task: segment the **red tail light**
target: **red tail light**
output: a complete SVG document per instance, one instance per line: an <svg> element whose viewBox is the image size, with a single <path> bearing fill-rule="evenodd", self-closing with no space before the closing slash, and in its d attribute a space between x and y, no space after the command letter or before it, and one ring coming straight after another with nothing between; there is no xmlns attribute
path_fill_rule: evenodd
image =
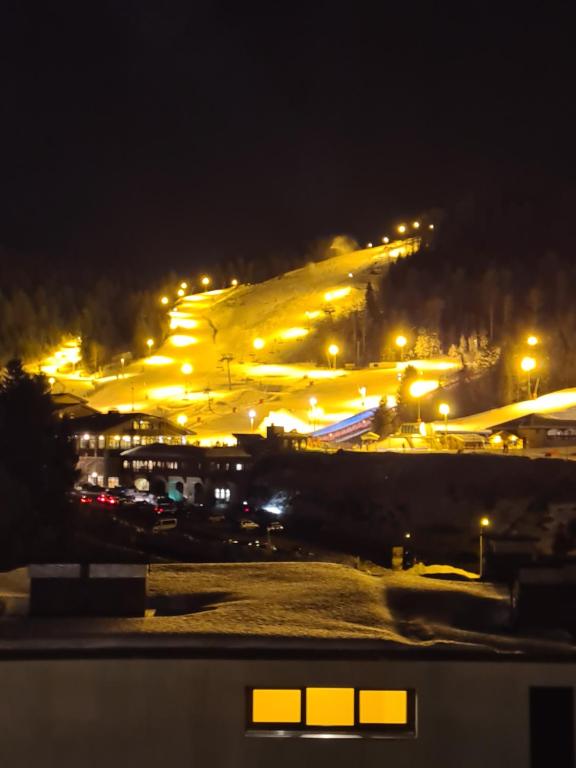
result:
<svg viewBox="0 0 576 768"><path fill-rule="evenodd" d="M154 512L158 514L162 513L163 509L162 507L158 506L154 508Z"/></svg>
<svg viewBox="0 0 576 768"><path fill-rule="evenodd" d="M80 502L86 504L91 503L91 498L89 497L83 496L80 498Z"/></svg>

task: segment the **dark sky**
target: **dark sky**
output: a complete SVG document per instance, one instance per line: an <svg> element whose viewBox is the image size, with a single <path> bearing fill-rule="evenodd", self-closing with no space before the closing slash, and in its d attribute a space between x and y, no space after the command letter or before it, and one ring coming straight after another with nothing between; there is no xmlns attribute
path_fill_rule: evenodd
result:
<svg viewBox="0 0 576 768"><path fill-rule="evenodd" d="M423 12L414 4L372 4L244 2L112 0L62 2L3 0L0 9L2 139L0 241L9 246L53 251L64 261L85 252L158 259L175 266L223 257L301 248L316 237L345 231L364 241L382 235L394 217L449 203L484 176L503 177L522 172L541 185L550 185L574 171L574 59L569 4L540 4L536 12L520 6L513 12L474 3L427 3Z"/></svg>

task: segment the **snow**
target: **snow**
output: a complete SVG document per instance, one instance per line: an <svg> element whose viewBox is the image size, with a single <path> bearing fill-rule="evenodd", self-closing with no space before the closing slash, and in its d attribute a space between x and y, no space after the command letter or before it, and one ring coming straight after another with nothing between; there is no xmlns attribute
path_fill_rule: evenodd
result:
<svg viewBox="0 0 576 768"><path fill-rule="evenodd" d="M539 638L519 637L508 630L508 594L504 588L472 581L425 578L415 572L396 572L378 568L377 575L330 563L254 563L250 564L172 564L152 566L148 581L149 604L155 613L144 618L108 619L25 619L6 616L0 619L0 649L36 647L103 647L157 643L196 647L322 647L329 640L331 647L348 644L399 650L419 649L512 653L574 653L569 638Z"/></svg>
<svg viewBox="0 0 576 768"><path fill-rule="evenodd" d="M321 367L306 361L317 354L316 345L307 346L307 336L322 327L321 339L328 338L329 318L324 309L331 309L335 319L363 305L367 281L377 281L393 261L410 253L417 243L407 239L383 246L344 253L257 284L249 284L182 297L169 311L172 333L161 347L153 350L150 358L127 364L122 376L100 380L88 403L97 409L140 410L175 418L181 414L187 415L187 425L202 442L230 441L232 433L250 431L249 409L256 410L255 429L262 432L269 423L309 432L378 406L381 398L397 394L398 376L404 364L391 363L384 367L353 371L338 366L354 355L344 348L336 359L326 360ZM438 372L448 374L458 366L447 358L436 361L425 361L425 374L438 379ZM224 356L231 355L230 368L233 387L229 390ZM264 340L264 349L256 350L252 344L256 338ZM309 401L312 395L319 401L312 416ZM182 373L184 363L193 365L193 373ZM362 386L367 390L363 397L358 391ZM342 346L342 340L329 338Z"/></svg>

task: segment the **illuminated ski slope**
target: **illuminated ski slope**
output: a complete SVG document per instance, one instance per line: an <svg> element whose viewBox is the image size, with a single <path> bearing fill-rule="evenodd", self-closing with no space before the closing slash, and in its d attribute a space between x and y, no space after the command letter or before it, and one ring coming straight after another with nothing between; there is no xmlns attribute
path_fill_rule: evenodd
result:
<svg viewBox="0 0 576 768"><path fill-rule="evenodd" d="M151 350L150 357L128 364L119 375L100 380L88 402L97 409L141 410L166 416L194 430L201 441L230 441L232 433L264 428L271 423L308 432L378 405L380 399L397 394L399 367L394 363L379 369L345 370L342 361L353 358L352 350L344 349L341 340L329 334L331 321L363 306L367 281L376 281L392 262L412 252L418 241L404 240L387 245L345 253L284 274L262 283L243 285L184 296L169 308L170 334L160 348ZM321 338L339 346L338 354L330 356L321 349L324 365L290 361L316 358L318 341L306 347L310 334L322 327ZM442 361L423 361L424 375L434 379L456 367L454 362ZM232 386L228 383L228 364Z"/></svg>

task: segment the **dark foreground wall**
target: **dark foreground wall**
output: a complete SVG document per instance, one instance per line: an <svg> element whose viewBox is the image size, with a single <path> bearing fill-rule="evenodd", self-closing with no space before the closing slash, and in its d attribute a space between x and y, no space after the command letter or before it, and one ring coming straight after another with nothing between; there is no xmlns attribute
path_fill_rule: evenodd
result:
<svg viewBox="0 0 576 768"><path fill-rule="evenodd" d="M11 768L72 768L190 766L201 768L238 768L260 766L283 768L328 766L336 768L441 766L445 768L493 768L530 765L530 686L563 686L571 698L576 681L576 667L569 663L490 661L448 661L368 658L318 659L311 655L306 658L199 658L36 660L0 660L0 750L2 765ZM414 688L416 696L417 733L414 737L387 739L276 738L246 736L246 690L249 686L292 687L311 686ZM539 724L532 722L532 736ZM555 768L565 765L556 758ZM550 756L557 744L550 743Z"/></svg>

